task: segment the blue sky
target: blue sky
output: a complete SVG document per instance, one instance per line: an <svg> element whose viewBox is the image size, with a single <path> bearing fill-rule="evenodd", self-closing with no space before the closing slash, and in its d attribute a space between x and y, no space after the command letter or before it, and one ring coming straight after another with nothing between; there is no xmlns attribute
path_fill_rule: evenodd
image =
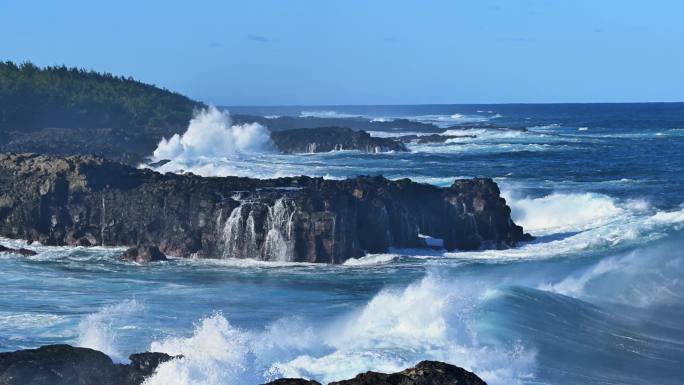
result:
<svg viewBox="0 0 684 385"><path fill-rule="evenodd" d="M58 1L0 0L0 59L19 61L30 60L40 65L65 64L125 75L172 89L208 103L231 105L361 104L674 101L684 101L684 2L680 0L571 0L335 1L327 0L233 1L127 1L66 0Z"/></svg>

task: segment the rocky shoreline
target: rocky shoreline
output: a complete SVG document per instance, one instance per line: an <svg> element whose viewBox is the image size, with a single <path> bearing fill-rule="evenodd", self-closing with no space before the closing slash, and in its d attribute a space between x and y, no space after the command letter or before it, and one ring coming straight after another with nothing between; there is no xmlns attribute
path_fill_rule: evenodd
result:
<svg viewBox="0 0 684 385"><path fill-rule="evenodd" d="M45 245L93 246L97 245L138 247L154 258L156 248L166 255L177 257L238 258L300 262L338 263L370 253L388 252L389 247L425 247L424 235L443 240L445 250L470 250L513 247L532 238L511 220L510 210L492 179L456 180L452 186L445 188L413 182L407 179L393 181L380 177L363 176L345 180L328 180L303 176L263 180L237 177L210 178L193 175L161 174L150 170L134 168L94 156L76 156L60 157L30 154L0 154L0 236L40 242ZM128 258L139 259L133 252Z"/></svg>
<svg viewBox="0 0 684 385"><path fill-rule="evenodd" d="M116 364L104 353L91 349L66 345L47 345L39 348L0 353L0 385L22 385L26 384L41 385L140 385L149 377L154 374L158 366L168 361L176 359L183 360L182 356L173 357L163 353L149 352L133 354L129 358L130 364ZM422 361L415 366L399 372L389 374L374 372L361 373L354 378L330 383L330 385L487 385L477 375L456 366L436 361ZM284 378L269 382L264 385L321 385L316 381L299 378Z"/></svg>

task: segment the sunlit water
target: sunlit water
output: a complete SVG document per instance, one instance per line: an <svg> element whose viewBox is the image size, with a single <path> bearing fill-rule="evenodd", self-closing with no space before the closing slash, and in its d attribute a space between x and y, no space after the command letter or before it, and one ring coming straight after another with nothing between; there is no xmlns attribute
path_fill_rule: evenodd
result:
<svg viewBox="0 0 684 385"><path fill-rule="evenodd" d="M207 158L197 157L171 162L162 171L182 169L208 175L242 175L260 177L304 174L334 178L379 173L391 178L405 177L444 186L458 177L491 176L497 181L513 210L514 219L539 239L512 250L451 253L427 250L398 250L348 261L344 266L274 263L239 260L178 260L141 266L116 261L122 249L27 246L40 252L35 257L0 256L0 350L12 350L52 343L69 343L98 349L123 362L133 352L153 350L186 356L162 365L148 384L255 384L281 376L303 376L325 382L347 378L365 370L396 371L424 359L442 360L473 370L491 384L679 384L684 376L684 174L684 105L483 106L448 106L289 108L238 111L268 115L343 114L381 119L402 116L446 126L462 122L486 122L509 128L529 128L528 132L487 129L448 132L478 135L433 145L411 145L412 153L366 154L347 152L287 156L266 152ZM4 245L22 246L22 241L2 240ZM399 135L385 132L376 136Z"/></svg>

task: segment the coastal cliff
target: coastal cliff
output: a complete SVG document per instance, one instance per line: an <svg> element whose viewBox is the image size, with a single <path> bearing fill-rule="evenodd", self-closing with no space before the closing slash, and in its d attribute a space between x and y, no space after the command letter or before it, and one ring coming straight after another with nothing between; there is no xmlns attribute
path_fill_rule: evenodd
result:
<svg viewBox="0 0 684 385"><path fill-rule="evenodd" d="M47 245L155 246L165 254L176 257L241 258L298 262L340 263L367 253L386 252L389 247L425 247L424 236L442 239L445 250L474 250L482 248L507 248L529 238L511 219L510 210L494 182L487 178L455 181L448 189L406 180L391 181L384 178L363 176L345 180L328 180L303 176L263 180L237 177L210 178L193 175L161 174L145 169L138 169L93 156L56 157L30 154L0 154L0 236L32 240Z"/></svg>

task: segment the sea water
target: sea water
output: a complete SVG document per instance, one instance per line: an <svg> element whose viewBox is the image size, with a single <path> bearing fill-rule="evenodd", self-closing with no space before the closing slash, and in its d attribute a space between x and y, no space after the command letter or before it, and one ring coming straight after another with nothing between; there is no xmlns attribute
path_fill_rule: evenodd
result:
<svg viewBox="0 0 684 385"><path fill-rule="evenodd" d="M238 113L389 120L399 117L437 124L444 135L477 135L436 144L411 144L409 153L366 154L352 151L282 156L265 147L223 155L194 153L164 165L160 171L186 170L205 175L236 175L263 177L304 174L336 179L362 174L381 175L447 186L456 178L487 176L494 177L511 207L514 220L538 238L515 249L462 252L395 248L384 254L372 254L337 266L230 259L178 259L141 266L116 260L123 248L26 246L39 252L35 257L0 255L0 350L8 351L54 343L67 343L101 350L122 363L135 351L161 351L185 357L162 364L147 384L255 384L284 376L312 378L324 382L348 378L366 370L397 371L426 359L445 361L470 369L492 384L680 384L684 372L684 104L587 104L583 105L519 105L233 108ZM398 130L371 133L383 137L407 134ZM2 245L24 247L23 241L2 239ZM460 124L482 126L476 129L448 128Z"/></svg>

